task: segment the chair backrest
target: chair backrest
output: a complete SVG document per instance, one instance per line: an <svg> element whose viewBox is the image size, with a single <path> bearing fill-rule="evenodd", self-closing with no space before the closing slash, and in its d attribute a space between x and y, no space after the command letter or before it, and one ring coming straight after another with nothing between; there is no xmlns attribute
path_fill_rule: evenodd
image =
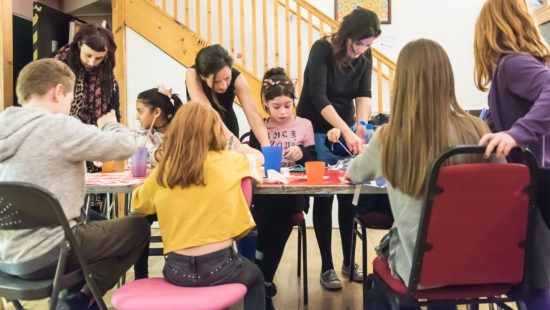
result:
<svg viewBox="0 0 550 310"><path fill-rule="evenodd" d="M251 206L252 198L252 181L250 177L245 177L247 178L243 178L241 182L241 187L246 200L249 207Z"/></svg>
<svg viewBox="0 0 550 310"><path fill-rule="evenodd" d="M529 225L534 207L533 192L535 185L536 161L533 155L527 151L523 153L526 159L526 164L468 163L444 166L450 157L460 154L484 153L484 148L475 146L463 146L453 148L442 153L434 162L431 168L426 190L409 286L409 293L413 293L419 284L426 287L436 286L495 284L517 284L523 280L526 258L530 241Z"/></svg>
<svg viewBox="0 0 550 310"><path fill-rule="evenodd" d="M46 227L61 226L65 223L67 230L69 227L67 221L59 202L53 194L46 189L34 184L22 182L0 182L0 230L11 230L30 229Z"/></svg>

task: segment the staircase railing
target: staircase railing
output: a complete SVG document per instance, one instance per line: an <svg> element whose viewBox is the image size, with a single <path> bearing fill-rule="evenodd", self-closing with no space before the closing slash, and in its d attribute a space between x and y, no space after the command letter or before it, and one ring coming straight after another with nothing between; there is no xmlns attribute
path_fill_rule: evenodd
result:
<svg viewBox="0 0 550 310"><path fill-rule="evenodd" d="M248 70L250 74L259 79L268 68L278 66L284 67L290 75L298 80L298 91L301 91L302 77L310 47L315 40L336 30L339 23L304 0L158 0L148 0L154 3L168 14L176 21L187 26L208 44L220 43L233 55L237 63ZM388 95L392 85L395 68L395 63L373 48L373 87L374 101L378 104L372 109L379 112L383 111L389 101Z"/></svg>

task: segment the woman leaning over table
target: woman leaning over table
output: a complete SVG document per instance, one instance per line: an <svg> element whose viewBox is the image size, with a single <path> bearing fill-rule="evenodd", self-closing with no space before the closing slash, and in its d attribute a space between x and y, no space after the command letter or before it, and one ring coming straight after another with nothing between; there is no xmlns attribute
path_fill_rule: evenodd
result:
<svg viewBox="0 0 550 310"><path fill-rule="evenodd" d="M381 33L379 20L376 14L363 8L358 8L344 18L337 32L316 41L311 48L304 74L303 88L297 109L297 115L310 120L313 124L315 144L318 160L333 164L340 158L334 155L324 144L327 132L334 127L340 129L350 151L354 154L361 154L363 126L359 126L359 122L369 120L371 111L371 92L372 54L369 48L373 42ZM333 196L323 197L315 196L314 201L313 218L315 231L322 258L322 266L320 282L326 289L342 289L342 284L334 269L331 250L332 221L331 216ZM349 258L351 243L352 224L355 211L351 203L353 195L338 195L338 214L343 256L342 274L348 276L351 268L354 281L362 281L362 272L358 265L350 266ZM358 127L354 133L354 126Z"/></svg>

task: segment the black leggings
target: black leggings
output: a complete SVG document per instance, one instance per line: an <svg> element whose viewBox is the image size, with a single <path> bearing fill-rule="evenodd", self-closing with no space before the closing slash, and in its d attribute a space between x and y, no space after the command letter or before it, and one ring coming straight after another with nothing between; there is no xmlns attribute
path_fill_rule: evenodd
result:
<svg viewBox="0 0 550 310"><path fill-rule="evenodd" d="M314 197L313 219L313 223L316 236L321 255L322 263L322 273L330 269L334 269L332 258L331 246L332 234L332 205L334 196L322 197ZM338 200L338 213L339 227L342 246L343 260L344 265L349 266L350 262L351 241L353 220L355 215L355 208L352 204L353 195L336 195Z"/></svg>
<svg viewBox="0 0 550 310"><path fill-rule="evenodd" d="M252 211L257 227L258 233L257 252L263 253L262 258L256 257L256 262L263 274L266 282L273 282L273 279L283 254L286 243L292 231L293 225L293 214L297 212L301 212L307 202L307 197L300 195L255 195L253 202L254 207Z"/></svg>
<svg viewBox="0 0 550 310"><path fill-rule="evenodd" d="M343 259L343 264L348 267L350 263L351 245L351 240L353 224L353 220L356 213L364 213L374 211L382 212L392 216L389 200L387 194L379 194L377 195L361 195L357 207L352 205L353 195L337 195L338 203L338 213L339 227L342 245ZM331 247L332 225L332 208L333 196L327 197L315 197L314 202L313 219L314 227L322 259L322 272L334 268L332 258Z"/></svg>

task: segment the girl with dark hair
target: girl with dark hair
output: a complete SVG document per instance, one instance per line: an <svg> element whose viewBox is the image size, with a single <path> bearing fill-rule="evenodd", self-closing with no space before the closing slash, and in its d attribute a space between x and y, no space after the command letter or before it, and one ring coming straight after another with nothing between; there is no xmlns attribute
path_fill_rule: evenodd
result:
<svg viewBox="0 0 550 310"><path fill-rule="evenodd" d="M339 129L350 151L354 154L361 154L364 126L359 125L361 121L367 122L371 113L371 91L372 55L369 48L373 42L381 33L378 17L375 13L363 8L357 8L345 17L336 33L318 40L312 46L305 70L303 87L296 114L310 120L313 125L316 149L318 160L334 165L341 158L337 156L325 145L326 133L333 127ZM321 284L327 289L342 289L342 284L334 270L331 249L332 221L331 217L333 196L316 197L314 199L313 219L315 231L322 258ZM342 272L345 276L352 272L354 281L362 281L362 272L358 265L349 266L352 226L355 210L352 205L352 195L338 195L339 215L339 224L344 261L342 267Z"/></svg>
<svg viewBox="0 0 550 310"><path fill-rule="evenodd" d="M159 148L161 144L168 125L178 109L182 106L182 102L176 94L172 94L172 89L167 89L162 85L142 92L138 96L136 105L137 111L137 115L136 119L140 122L141 129L137 131L136 141L138 145L147 147L148 151L148 160L151 166L155 166L159 161L161 157L161 149Z"/></svg>
<svg viewBox="0 0 550 310"><path fill-rule="evenodd" d="M172 88L167 89L162 85L142 92L138 94L136 106L137 110L137 115L136 119L140 122L141 129L137 131L136 142L138 146L145 146L148 150L148 165L153 168L158 164L162 157L162 143L169 124L177 111L183 104L179 97L175 94L172 94ZM135 279L148 278L148 265L149 247L146 247L136 262L134 266ZM150 224L158 220L156 214L145 216Z"/></svg>
<svg viewBox="0 0 550 310"><path fill-rule="evenodd" d="M260 115L256 109L250 93L249 87L245 77L240 74L240 72L232 67L233 59L221 45L216 44L201 49L196 56L195 65L187 69L185 80L187 91L187 99L202 102L208 103L219 113L226 128L226 133L232 133L234 136L239 137L239 128L238 121L233 106L236 95L241 104L249 124L255 134L258 138L262 146L268 146L268 141L267 132Z"/></svg>
<svg viewBox="0 0 550 310"><path fill-rule="evenodd" d="M75 36L72 42L60 49L54 58L65 62L72 69L76 76L74 91L74 99L71 105L70 114L76 117L86 124L97 125L97 119L114 109L118 120L120 119L118 86L114 76L113 69L115 65L115 59L114 55L116 48L112 32L102 27L87 24L82 26ZM100 170L91 162L87 162L87 168L90 173Z"/></svg>
<svg viewBox="0 0 550 310"><path fill-rule="evenodd" d="M293 116L293 110L295 103L295 88L293 83L282 68L274 68L267 71L262 79L261 95L263 106L270 116L264 122L268 132L270 146L283 146L283 165L288 167L298 164L304 165L306 161L316 160L312 125L309 120ZM293 224L292 215L297 212L302 212L307 203L307 195L253 195L253 213L257 226L258 238L255 262L263 272L266 290L266 309L273 309L272 297L276 294L276 288L273 279L284 250L285 245L292 230ZM260 144L252 133L250 141L252 147L260 149Z"/></svg>

